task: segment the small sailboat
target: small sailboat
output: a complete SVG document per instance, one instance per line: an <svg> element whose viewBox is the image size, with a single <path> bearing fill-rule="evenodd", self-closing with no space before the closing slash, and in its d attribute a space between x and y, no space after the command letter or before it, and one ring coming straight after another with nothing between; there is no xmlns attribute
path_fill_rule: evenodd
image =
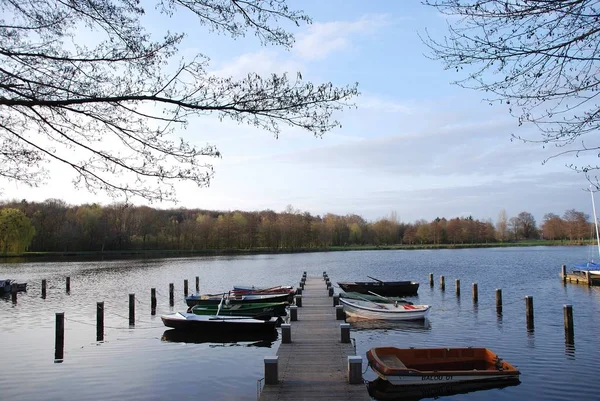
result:
<svg viewBox="0 0 600 401"><path fill-rule="evenodd" d="M567 278L572 281L586 283L589 285L600 285L600 262L596 261L595 262L593 256L590 260L584 263L578 263L573 265L573 270L567 274ZM591 196L594 224L596 235L598 254L600 259L600 236L594 198L594 192L591 184L589 191Z"/></svg>

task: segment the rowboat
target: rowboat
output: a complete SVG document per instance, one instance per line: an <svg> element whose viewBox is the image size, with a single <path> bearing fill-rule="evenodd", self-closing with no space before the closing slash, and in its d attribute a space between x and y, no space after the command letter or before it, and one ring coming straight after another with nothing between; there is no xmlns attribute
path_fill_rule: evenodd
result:
<svg viewBox="0 0 600 401"><path fill-rule="evenodd" d="M340 298L343 298L359 300L365 300L382 303L396 303L394 302L405 304L414 304L401 297L385 297L378 295L364 294L356 292L342 292L338 294Z"/></svg>
<svg viewBox="0 0 600 401"><path fill-rule="evenodd" d="M383 303L368 301L340 298L339 301L343 308L347 316L365 319L400 320L417 320L424 319L428 316L431 306L427 305L415 305L395 303Z"/></svg>
<svg viewBox="0 0 600 401"><path fill-rule="evenodd" d="M373 292L383 296L412 296L417 295L419 284L418 282L408 281L383 281L367 276L375 281L367 282L337 282L338 286L345 292L355 292L365 294L369 294Z"/></svg>
<svg viewBox="0 0 600 401"><path fill-rule="evenodd" d="M231 294L236 296L243 295L248 295L252 294L256 295L275 294L286 294L292 297L295 293L294 287L286 285L282 285L271 287L262 287L250 286L234 285L232 290L230 292Z"/></svg>
<svg viewBox="0 0 600 401"><path fill-rule="evenodd" d="M289 304L286 302L270 303L237 303L231 304L226 302L221 305L196 305L191 307L188 311L197 315L216 315L218 310L218 315L233 316L252 316L269 314L272 316L287 316L286 308Z"/></svg>
<svg viewBox="0 0 600 401"><path fill-rule="evenodd" d="M369 365L378 377L397 387L462 383L467 382L515 380L521 373L510 363L501 359L494 353L486 348L413 348L373 347L366 353Z"/></svg>
<svg viewBox="0 0 600 401"><path fill-rule="evenodd" d="M223 333L250 332L268 332L276 329L278 319L273 317L263 320L249 317L237 316L199 315L192 313L185 313L177 312L177 313L166 315L162 315L161 319L166 327L177 329L194 330L204 330Z"/></svg>
<svg viewBox="0 0 600 401"><path fill-rule="evenodd" d="M261 294L236 295L227 293L223 293L219 294L213 294L191 295L186 297L186 302L188 306L201 305L216 305L220 303L224 295L230 304L247 303L281 302L290 302L290 297L288 293Z"/></svg>

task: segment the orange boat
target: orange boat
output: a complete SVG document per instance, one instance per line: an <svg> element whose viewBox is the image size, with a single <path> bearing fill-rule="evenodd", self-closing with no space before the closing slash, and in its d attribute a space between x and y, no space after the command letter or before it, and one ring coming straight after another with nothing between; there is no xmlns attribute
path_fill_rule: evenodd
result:
<svg viewBox="0 0 600 401"><path fill-rule="evenodd" d="M501 359L493 352L486 348L412 348L376 347L367 351L367 358L370 366L381 379L396 387L473 382L508 381L518 380L519 370L509 363Z"/></svg>

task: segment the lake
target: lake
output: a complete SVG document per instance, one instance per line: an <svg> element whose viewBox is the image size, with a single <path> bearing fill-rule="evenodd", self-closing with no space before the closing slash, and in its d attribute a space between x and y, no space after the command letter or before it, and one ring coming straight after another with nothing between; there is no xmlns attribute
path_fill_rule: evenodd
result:
<svg viewBox="0 0 600 401"><path fill-rule="evenodd" d="M277 353L280 337L271 341L211 342L187 342L170 334L160 321L160 314L186 310L183 294L183 279L189 280L190 293L195 292L195 277L200 276L200 293L225 291L237 284L273 286L281 284L297 285L304 270L311 276L321 276L325 270L332 281L369 280L366 275L385 280L412 280L421 282L418 297L409 298L413 302L433 305L430 317L424 324L351 323L351 335L355 340L358 355L364 358L365 379L372 380L376 377L366 365L365 351L374 346L427 347L478 346L489 348L521 370L521 385L443 397L447 400L491 400L539 399L548 400L597 399L600 389L596 376L600 369L600 353L596 338L600 332L600 288L564 283L558 277L561 265L587 261L589 254L587 247L482 248L480 249L392 251L365 251L139 260L0 263L0 278L10 278L28 282L28 292L19 294L16 305L9 298L0 298L0 339L3 368L0 377L0 398L13 401L60 400L257 400L257 380L263 377L263 357ZM54 362L54 325L56 312L65 312L65 350L63 363ZM574 306L575 344L566 344L563 325L563 307L566 303ZM105 342L96 342L96 302L105 302ZM533 296L535 316L535 330L527 331L524 296ZM128 325L128 301L130 292L136 295L136 327ZM504 305L502 315L498 317L495 307L495 288L502 288ZM157 288L158 307L156 317L150 314L150 290ZM169 283L175 283L175 306L170 308L168 297ZM471 297L471 283L478 283L479 301L475 306ZM41 279L47 279L47 297L41 298ZM462 292L458 298L455 293L455 279L460 279ZM438 280L442 274L446 280L446 290L441 292ZM71 280L71 294L65 292L65 277ZM434 273L435 285L429 288L428 273Z"/></svg>

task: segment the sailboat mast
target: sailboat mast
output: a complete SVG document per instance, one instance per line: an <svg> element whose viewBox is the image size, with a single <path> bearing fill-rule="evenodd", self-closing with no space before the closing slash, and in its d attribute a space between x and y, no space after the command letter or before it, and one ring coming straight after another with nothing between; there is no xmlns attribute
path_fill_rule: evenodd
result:
<svg viewBox="0 0 600 401"><path fill-rule="evenodd" d="M592 200L592 205L594 217L595 229L596 233L597 241L599 255L600 257L600 234L598 230L598 223L597 219L596 212L594 197L591 185L590 187L590 192Z"/></svg>

